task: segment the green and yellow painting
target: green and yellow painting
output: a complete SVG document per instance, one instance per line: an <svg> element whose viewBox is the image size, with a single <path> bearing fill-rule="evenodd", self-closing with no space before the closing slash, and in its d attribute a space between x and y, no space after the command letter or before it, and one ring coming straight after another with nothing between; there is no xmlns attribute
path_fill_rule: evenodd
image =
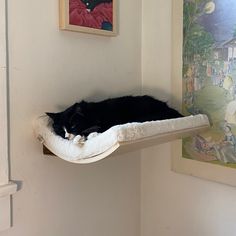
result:
<svg viewBox="0 0 236 236"><path fill-rule="evenodd" d="M206 0L184 0L183 15L183 111L185 115L202 113L207 114L211 123L211 130L191 138L187 138L183 140L183 158L185 158L222 165L229 167L236 168L236 0L216 0L212 1Z"/></svg>

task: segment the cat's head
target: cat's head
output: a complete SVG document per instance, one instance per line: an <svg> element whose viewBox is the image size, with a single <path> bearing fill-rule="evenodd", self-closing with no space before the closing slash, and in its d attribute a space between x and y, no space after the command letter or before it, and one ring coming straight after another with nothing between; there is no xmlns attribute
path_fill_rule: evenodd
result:
<svg viewBox="0 0 236 236"><path fill-rule="evenodd" d="M94 8L101 3L105 3L112 2L112 0L82 0L82 2L86 5L86 9L89 11L93 11Z"/></svg>
<svg viewBox="0 0 236 236"><path fill-rule="evenodd" d="M89 11L91 11L96 7L97 3L96 2L98 1L92 0L82 0L82 2L86 5L86 9Z"/></svg>
<svg viewBox="0 0 236 236"><path fill-rule="evenodd" d="M61 112L55 113L45 113L52 119L53 123L52 126L55 133L63 138L70 139L71 139L75 136L81 134L83 131L89 127L89 125L85 116L83 113L81 108L79 104L75 102L75 104L65 110Z"/></svg>

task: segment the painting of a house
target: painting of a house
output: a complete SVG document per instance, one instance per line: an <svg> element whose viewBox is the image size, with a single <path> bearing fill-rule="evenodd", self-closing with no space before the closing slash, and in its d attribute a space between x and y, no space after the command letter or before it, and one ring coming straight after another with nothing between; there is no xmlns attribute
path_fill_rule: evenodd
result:
<svg viewBox="0 0 236 236"><path fill-rule="evenodd" d="M236 15L236 2L227 0L216 0L212 1L200 0L184 0L183 40L183 112L186 114L193 114L204 113L208 115L212 125L210 131L192 138L183 139L183 157L190 159L218 164L230 167L236 168Z"/></svg>
<svg viewBox="0 0 236 236"><path fill-rule="evenodd" d="M215 59L227 61L236 60L236 37L233 38L227 41L216 43L214 46L214 57Z"/></svg>

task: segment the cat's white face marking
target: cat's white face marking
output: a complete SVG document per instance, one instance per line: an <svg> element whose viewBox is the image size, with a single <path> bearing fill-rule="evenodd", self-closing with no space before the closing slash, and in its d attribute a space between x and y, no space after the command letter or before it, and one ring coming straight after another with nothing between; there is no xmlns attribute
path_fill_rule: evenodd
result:
<svg viewBox="0 0 236 236"><path fill-rule="evenodd" d="M76 136L74 134L68 133L66 128L64 126L63 129L65 133L65 138L69 140L71 140Z"/></svg>

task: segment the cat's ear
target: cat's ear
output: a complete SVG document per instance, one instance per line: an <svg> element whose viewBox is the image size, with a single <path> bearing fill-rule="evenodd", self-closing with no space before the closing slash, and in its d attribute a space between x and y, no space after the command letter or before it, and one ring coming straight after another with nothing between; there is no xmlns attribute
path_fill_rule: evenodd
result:
<svg viewBox="0 0 236 236"><path fill-rule="evenodd" d="M46 112L46 116L47 114L51 119L55 120L58 116L58 114L56 113L52 113Z"/></svg>
<svg viewBox="0 0 236 236"><path fill-rule="evenodd" d="M75 109L75 113L81 115L81 116L85 116L80 105L77 103L75 105L74 103Z"/></svg>

